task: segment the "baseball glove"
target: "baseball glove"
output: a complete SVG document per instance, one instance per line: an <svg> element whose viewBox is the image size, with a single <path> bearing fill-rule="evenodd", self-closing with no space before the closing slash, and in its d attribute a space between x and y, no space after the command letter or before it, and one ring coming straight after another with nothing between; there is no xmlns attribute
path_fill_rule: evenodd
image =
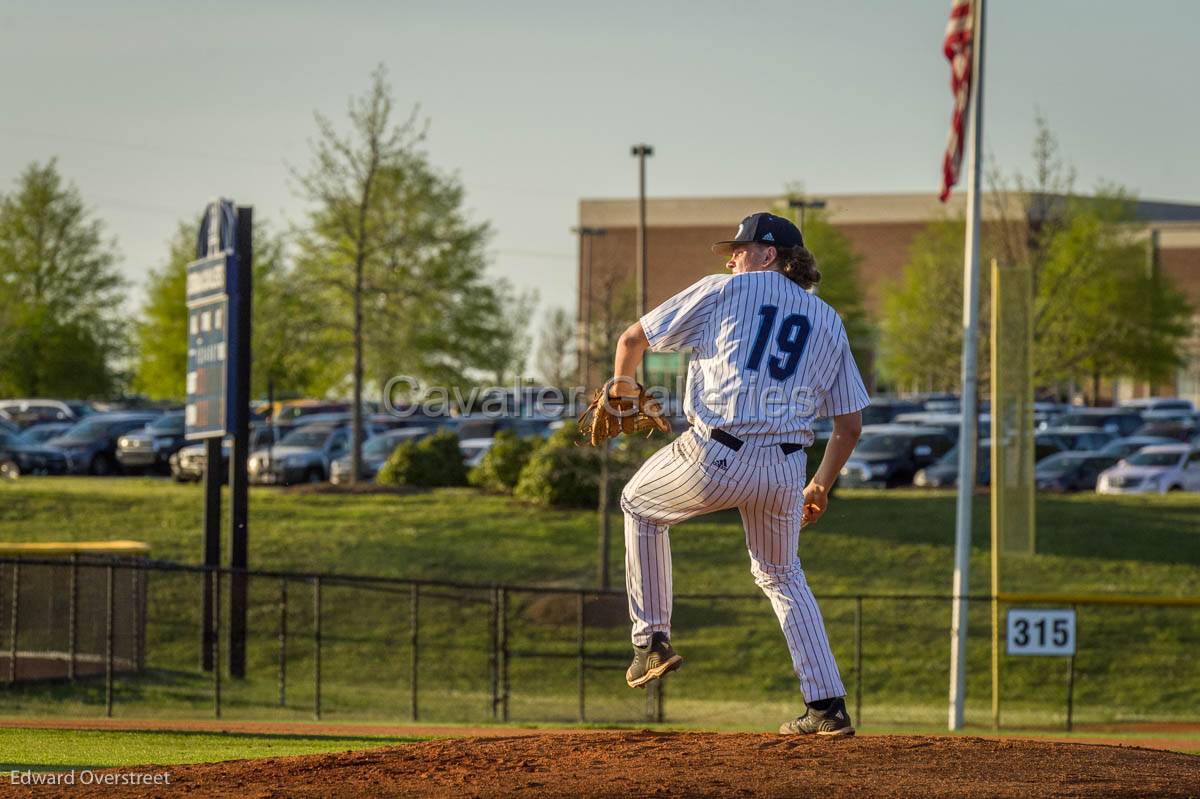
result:
<svg viewBox="0 0 1200 799"><path fill-rule="evenodd" d="M584 440L594 446L598 446L608 439L621 434L629 435L645 432L649 436L655 430L670 434L672 428L664 415L660 403L637 383L637 395L614 396L608 392L608 386L597 390L590 403L580 416L578 422L578 430Z"/></svg>

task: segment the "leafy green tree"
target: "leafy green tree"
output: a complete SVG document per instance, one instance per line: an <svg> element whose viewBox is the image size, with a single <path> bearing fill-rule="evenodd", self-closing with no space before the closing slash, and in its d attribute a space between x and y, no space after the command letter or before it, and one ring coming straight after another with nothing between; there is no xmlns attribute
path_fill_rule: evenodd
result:
<svg viewBox="0 0 1200 799"><path fill-rule="evenodd" d="M505 318L506 287L487 277L485 247L489 233L487 225L469 222L463 210L464 191L458 179L434 169L422 147L426 132L414 112L401 124L394 124L391 92L381 67L375 71L369 91L349 104L350 131L342 135L326 117L317 114L318 133L309 170L296 174L301 191L313 206L298 241L298 278L309 290L307 301L321 309L325 351L331 367L351 376L355 413L351 481L357 480L361 455L361 404L366 374L381 388L393 375L406 374L444 385L468 385L476 371L506 368L517 353L511 345L512 321Z"/></svg>
<svg viewBox="0 0 1200 799"><path fill-rule="evenodd" d="M1098 398L1100 378L1131 376L1153 381L1166 380L1183 361L1186 342L1192 331L1192 309L1176 286L1155 270L1145 241L1140 239L1134 197L1120 186L1101 185L1091 198L1074 194L1075 170L1061 157L1059 145L1043 113L1036 113L1032 178L1019 173L1007 179L994 167L990 172L991 198L999 249L1006 263L1029 265L1033 272L1035 300L1034 333L1034 380L1040 386L1083 379L1092 380L1094 400Z"/></svg>
<svg viewBox="0 0 1200 799"><path fill-rule="evenodd" d="M271 234L263 223L256 223L252 284L252 357L251 368L252 396L264 396L272 379L277 391L302 394L317 380L325 362L318 344L312 341L319 331L309 304L305 302L284 261L283 238ZM151 398L181 402L185 398L187 354L186 266L196 259L196 225L182 222L170 241L166 263L151 272L146 283L146 297L135 329L136 355L133 389Z"/></svg>
<svg viewBox="0 0 1200 799"><path fill-rule="evenodd" d="M850 239L830 223L826 214L820 210L810 209L805 213L803 234L806 246L816 257L821 279L815 292L836 310L844 323L852 350L859 360L873 345L874 331L865 304L865 296L858 270L864 257L854 249Z"/></svg>
<svg viewBox="0 0 1200 799"><path fill-rule="evenodd" d="M982 238L981 324L988 324L988 265L994 257L1003 265L1030 267L1033 276L1034 384L1041 387L1090 378L1096 398L1101 377L1137 376L1149 380L1166 380L1182 362L1185 345L1192 331L1191 309L1181 291L1152 267L1131 196L1120 187L1102 186L1091 198L1074 195L1072 170L1060 158L1057 142L1041 114L1033 150L1034 178L1004 178L994 167L990 172L990 212ZM957 388L961 363L962 264L965 223L961 220L941 220L931 223L914 242L900 283L884 292L885 317L881 326L881 370L899 386L941 390ZM987 335L980 336L980 364L987 364Z"/></svg>
<svg viewBox="0 0 1200 799"><path fill-rule="evenodd" d="M115 366L127 349L127 331L120 315L125 283L116 269L115 243L105 240L101 221L92 218L75 187L64 183L54 159L45 164L32 163L18 178L15 191L0 198L0 394L31 396L102 397L118 391L122 378Z"/></svg>
<svg viewBox="0 0 1200 799"><path fill-rule="evenodd" d="M170 241L167 263L150 271L146 279L145 298L135 328L136 363L134 369L133 390L155 400L184 401L188 342L186 300L186 265L195 259L197 234L182 222Z"/></svg>
<svg viewBox="0 0 1200 799"><path fill-rule="evenodd" d="M314 307L303 283L297 279L297 270L287 262L284 236L270 233L269 228L256 223L254 246L251 386L252 396L265 398L271 385L277 396L306 396L320 393L330 380L331 370L325 350L325 334L321 327L324 318L319 307Z"/></svg>
<svg viewBox="0 0 1200 799"><path fill-rule="evenodd" d="M1035 306L1035 381L1042 385L1075 378L1091 378L1095 400L1101 377L1133 376L1151 380L1167 380L1183 362L1183 349L1192 330L1192 310L1182 293L1150 265L1145 242L1132 238L1130 230L1136 223L1132 201L1119 190L1105 189L1093 198L1068 200L1055 234L1045 245L1040 255Z"/></svg>
<svg viewBox="0 0 1200 799"><path fill-rule="evenodd" d="M880 327L879 369L888 381L898 388L928 391L950 390L958 387L961 377L963 271L963 239L966 227L962 220L944 219L931 223L914 240L899 282L885 289L883 297L884 314Z"/></svg>

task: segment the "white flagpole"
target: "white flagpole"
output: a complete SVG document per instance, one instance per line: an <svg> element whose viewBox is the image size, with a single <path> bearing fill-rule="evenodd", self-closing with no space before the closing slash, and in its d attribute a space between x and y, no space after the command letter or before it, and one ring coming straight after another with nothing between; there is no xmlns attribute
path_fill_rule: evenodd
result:
<svg viewBox="0 0 1200 799"><path fill-rule="evenodd" d="M968 143L967 224L965 248L961 406L962 414L959 442L959 461L952 610L952 635L949 694L949 730L959 730L963 727L966 680L967 596L971 538L973 489L975 483L978 411L977 404L977 354L980 269L979 241L980 219L980 183L982 126L985 0L975 0L972 15L973 44L972 48L971 123L971 136Z"/></svg>

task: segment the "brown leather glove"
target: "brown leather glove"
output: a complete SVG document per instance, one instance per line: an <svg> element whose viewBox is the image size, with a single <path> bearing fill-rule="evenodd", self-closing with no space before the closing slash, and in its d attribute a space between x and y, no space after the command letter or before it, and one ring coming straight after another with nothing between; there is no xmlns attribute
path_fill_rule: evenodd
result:
<svg viewBox="0 0 1200 799"><path fill-rule="evenodd" d="M636 384L637 393L625 396L613 396L608 386L597 390L590 403L580 416L578 422L578 429L585 442L597 447L607 440L623 433L627 435L644 432L649 436L656 430L665 433L671 433L671 427L664 415L660 403L640 385Z"/></svg>

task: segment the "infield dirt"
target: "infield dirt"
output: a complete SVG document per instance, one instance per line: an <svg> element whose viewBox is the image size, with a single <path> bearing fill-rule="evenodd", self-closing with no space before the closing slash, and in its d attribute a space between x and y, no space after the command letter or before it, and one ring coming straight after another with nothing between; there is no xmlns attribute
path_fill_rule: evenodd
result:
<svg viewBox="0 0 1200 799"><path fill-rule="evenodd" d="M367 751L219 763L113 770L124 775L134 772L170 773L171 786L143 787L108 786L91 790L106 797L163 796L266 797L451 796L455 797L532 796L641 796L788 797L814 795L861 797L1200 797L1200 757L1158 750L1012 739L996 740L967 737L871 736L843 739L812 739L759 734L728 734L637 731L437 740ZM57 796L54 788L2 786L0 795ZM62 795L87 795L77 786L58 789Z"/></svg>

